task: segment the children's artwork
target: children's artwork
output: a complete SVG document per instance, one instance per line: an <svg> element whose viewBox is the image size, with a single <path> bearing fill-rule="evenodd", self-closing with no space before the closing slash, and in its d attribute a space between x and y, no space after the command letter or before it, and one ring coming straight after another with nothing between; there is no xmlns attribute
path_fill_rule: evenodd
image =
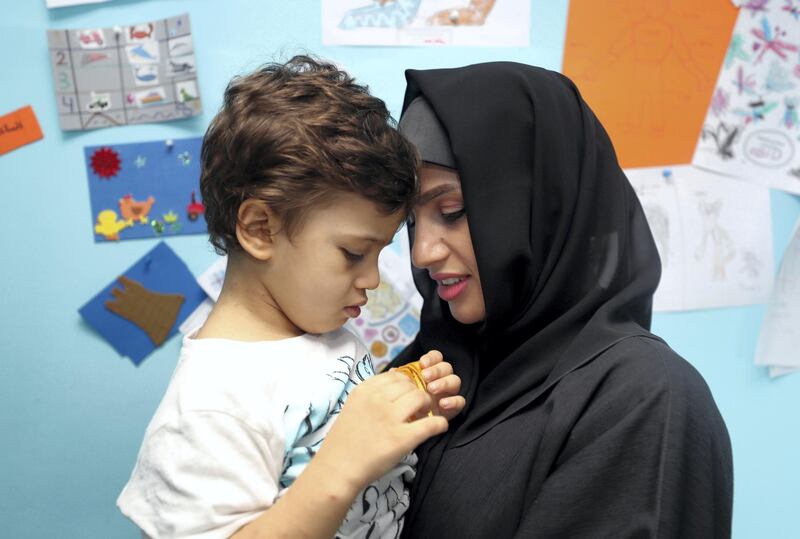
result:
<svg viewBox="0 0 800 539"><path fill-rule="evenodd" d="M188 13L173 17L124 27L48 30L48 41L60 126L64 130L83 130L122 125L168 121L199 115L202 111L197 82L196 65Z"/></svg>
<svg viewBox="0 0 800 539"><path fill-rule="evenodd" d="M155 247L87 303L79 311L84 320L110 343L120 355L128 357L138 366L149 354L175 333L177 328L207 297L183 261L163 242L159 242Z"/></svg>
<svg viewBox="0 0 800 539"><path fill-rule="evenodd" d="M53 8L63 7L86 4L103 3L110 1L111 0L46 0L46 4L48 8L52 9Z"/></svg>
<svg viewBox="0 0 800 539"><path fill-rule="evenodd" d="M202 137L183 139L84 147L91 204L93 232L96 242L171 236L181 234L201 234L206 232L203 204L199 197L200 153Z"/></svg>
<svg viewBox="0 0 800 539"><path fill-rule="evenodd" d="M662 262L662 277L654 299L654 311L669 311L723 307L766 302L772 285L773 266L771 212L768 189L705 171L689 165L668 167L629 169L625 171L639 197L652 232Z"/></svg>
<svg viewBox="0 0 800 539"><path fill-rule="evenodd" d="M530 39L530 2L526 0L322 0L323 43L327 45L380 45L395 46L399 45L416 46L442 45L465 46L528 46Z"/></svg>
<svg viewBox="0 0 800 539"><path fill-rule="evenodd" d="M692 0L613 0L601 2L594 0L570 0L562 71L576 82L586 100L608 131L623 167L646 167L689 162L714 85L714 77L723 58L737 11L729 1L699 2Z"/></svg>
<svg viewBox="0 0 800 539"><path fill-rule="evenodd" d="M30 106L26 106L0 117L0 155L4 154L27 144L34 142L43 138L42 132L33 110Z"/></svg>
<svg viewBox="0 0 800 539"><path fill-rule="evenodd" d="M362 310L361 316L347 322L347 327L357 334L370 350L376 372L380 371L414 339L419 330L422 299L418 293L413 282L406 229L402 229L389 246L382 251L379 258L380 284L376 289L367 291L368 302Z"/></svg>
<svg viewBox="0 0 800 539"><path fill-rule="evenodd" d="M791 241L783 256L774 287L771 294L759 336L755 357L755 364L770 367L770 376L779 376L800 370L800 311L800 221L798 221Z"/></svg>
<svg viewBox="0 0 800 539"><path fill-rule="evenodd" d="M746 2L742 5L708 108L692 161L695 165L740 177L792 193L800 193L800 122L796 109L800 99L800 0Z"/></svg>

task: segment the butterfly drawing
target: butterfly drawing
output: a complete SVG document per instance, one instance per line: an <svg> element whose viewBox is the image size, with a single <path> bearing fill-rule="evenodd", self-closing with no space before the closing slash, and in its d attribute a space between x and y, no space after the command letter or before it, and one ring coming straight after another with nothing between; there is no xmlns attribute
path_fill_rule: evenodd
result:
<svg viewBox="0 0 800 539"><path fill-rule="evenodd" d="M715 143L717 154L723 159L730 159L734 157L732 148L739 135L739 127L728 127L725 123L720 121L718 125L714 130L704 126L701 136L702 140L709 138Z"/></svg>
<svg viewBox="0 0 800 539"><path fill-rule="evenodd" d="M744 39L740 34L734 34L729 45L724 61L724 67L727 68L737 59L748 61L750 60L750 55L743 49Z"/></svg>
<svg viewBox="0 0 800 539"><path fill-rule="evenodd" d="M750 11L752 17L757 13L766 11L768 0L748 0L741 5L742 9L746 9Z"/></svg>
<svg viewBox="0 0 800 539"><path fill-rule="evenodd" d="M754 94L756 83L753 75L751 74L745 75L743 67L740 65L737 70L737 75L733 82L738 91L738 95L746 94L750 95Z"/></svg>
<svg viewBox="0 0 800 539"><path fill-rule="evenodd" d="M767 114L777 107L778 103L776 102L766 102L760 98L756 100L748 103L748 109L740 109L742 108L733 109L734 114L744 117L745 124L754 123L765 119L766 114Z"/></svg>
<svg viewBox="0 0 800 539"><path fill-rule="evenodd" d="M777 60L770 65L765 82L765 91L780 92L792 89L795 85L790 79L788 70L782 68Z"/></svg>
<svg viewBox="0 0 800 539"><path fill-rule="evenodd" d="M761 28L754 28L751 32L760 41L753 44L753 51L760 51L753 64L758 64L767 52L771 51L778 55L783 61L787 59L786 51L796 52L799 50L797 46L781 39L786 35L786 31L782 30L776 25L773 32L766 17L764 17L761 24Z"/></svg>
<svg viewBox="0 0 800 539"><path fill-rule="evenodd" d="M711 110L714 115L718 117L724 114L728 107L730 101L728 93L721 88L717 88L712 97L711 106Z"/></svg>
<svg viewBox="0 0 800 539"><path fill-rule="evenodd" d="M782 8L782 10L788 12L796 20L800 20L800 6L796 5L794 0L785 0L785 4Z"/></svg>
<svg viewBox="0 0 800 539"><path fill-rule="evenodd" d="M784 102L785 108L783 117L781 122L786 128L790 129L798 125L798 115L796 110L797 102L796 98L785 97Z"/></svg>

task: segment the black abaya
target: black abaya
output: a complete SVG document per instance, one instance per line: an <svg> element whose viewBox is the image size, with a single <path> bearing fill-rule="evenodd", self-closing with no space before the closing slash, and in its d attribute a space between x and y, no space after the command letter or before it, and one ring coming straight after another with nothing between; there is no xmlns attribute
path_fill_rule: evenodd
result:
<svg viewBox="0 0 800 539"><path fill-rule="evenodd" d="M637 198L620 168L605 131L569 80L554 72L514 63L492 63L452 69L407 72L408 86L404 108L420 94L427 100L446 132L461 181L467 217L484 292L487 318L477 326L462 326L453 319L426 272L415 270L415 281L425 301L418 338L393 364L405 364L430 349L439 349L461 377L468 408L452 422L447 433L419 447L420 463L403 535L410 538L517 537L729 537L731 524L732 474L730 443L725 426L702 376L649 330L652 298L661 271L658 255Z"/></svg>

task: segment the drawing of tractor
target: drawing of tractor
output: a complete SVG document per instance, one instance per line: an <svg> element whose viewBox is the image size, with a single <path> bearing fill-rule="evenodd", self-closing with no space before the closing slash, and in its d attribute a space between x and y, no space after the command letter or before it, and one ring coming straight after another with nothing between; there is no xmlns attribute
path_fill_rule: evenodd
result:
<svg viewBox="0 0 800 539"><path fill-rule="evenodd" d="M188 204L186 210L188 217L189 221L196 221L198 217L204 213L205 208L203 204L196 201L195 193L196 192L192 191L190 204Z"/></svg>

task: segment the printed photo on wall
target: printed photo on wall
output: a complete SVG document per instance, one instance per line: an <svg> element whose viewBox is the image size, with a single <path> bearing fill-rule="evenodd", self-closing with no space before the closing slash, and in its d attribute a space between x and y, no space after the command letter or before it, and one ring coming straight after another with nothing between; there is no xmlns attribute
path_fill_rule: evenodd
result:
<svg viewBox="0 0 800 539"><path fill-rule="evenodd" d="M743 3L721 68L692 161L695 165L743 178L800 195L800 120L796 109L800 101L800 0L787 0L782 2L749 2Z"/></svg>
<svg viewBox="0 0 800 539"><path fill-rule="evenodd" d="M322 0L323 44L328 45L441 46L528 46L530 41L530 2L526 0Z"/></svg>
<svg viewBox="0 0 800 539"><path fill-rule="evenodd" d="M115 241L140 238L164 237L183 234L206 234L204 210L199 190L201 136L190 138L85 147L84 152L91 205L93 234L96 242Z"/></svg>
<svg viewBox="0 0 800 539"><path fill-rule="evenodd" d="M200 96L198 91L196 65L188 13L173 17L129 26L58 30L48 30L47 37L61 130L82 130L123 125L169 121L199 115L202 111Z"/></svg>

